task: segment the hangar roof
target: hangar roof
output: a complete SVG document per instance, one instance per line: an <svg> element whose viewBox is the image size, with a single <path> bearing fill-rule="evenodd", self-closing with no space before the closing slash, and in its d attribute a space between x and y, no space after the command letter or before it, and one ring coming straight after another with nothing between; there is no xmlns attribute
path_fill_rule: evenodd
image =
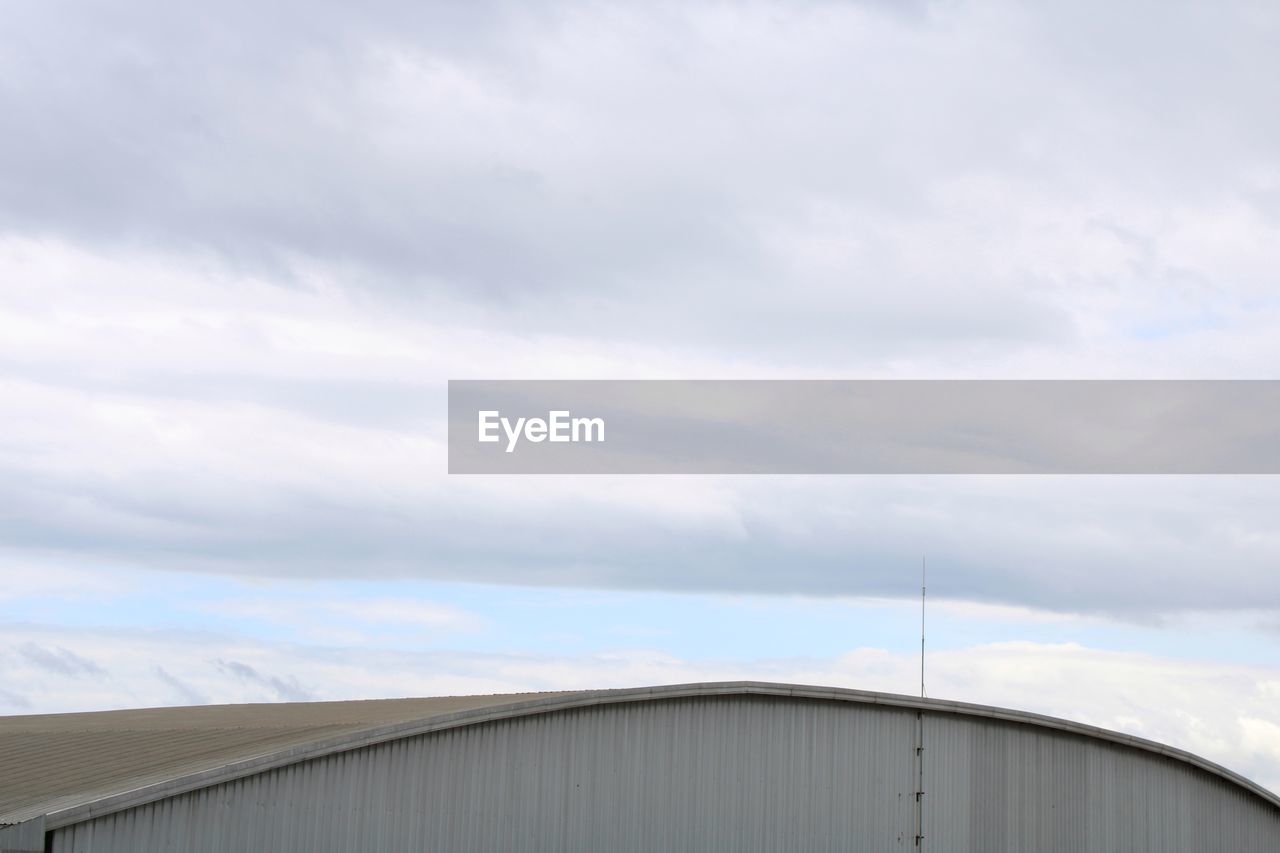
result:
<svg viewBox="0 0 1280 853"><path fill-rule="evenodd" d="M18 821L196 773L306 746L338 741L349 735L458 712L506 705L553 694L500 694L493 695L322 702L211 705L0 717L0 824Z"/></svg>
<svg viewBox="0 0 1280 853"><path fill-rule="evenodd" d="M982 717L1054 729L1160 754L1192 765L1234 783L1280 808L1280 797L1229 770L1197 756L1141 738L1040 715L973 704L846 689L751 682L727 682L630 689L326 702L218 705L0 717L0 826L43 816L49 829L315 757L386 741L490 720L605 704L720 695L748 695L849 702Z"/></svg>

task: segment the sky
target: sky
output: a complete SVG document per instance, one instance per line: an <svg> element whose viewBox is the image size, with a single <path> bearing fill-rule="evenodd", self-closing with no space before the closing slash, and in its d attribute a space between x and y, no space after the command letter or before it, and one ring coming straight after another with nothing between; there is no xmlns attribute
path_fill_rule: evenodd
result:
<svg viewBox="0 0 1280 853"><path fill-rule="evenodd" d="M0 714L140 706L587 688L747 678L917 693L920 563L929 558L929 695L1043 712L1152 738L1203 754L1280 792L1280 481L1273 477L451 477L445 472L447 379L746 378L1275 379L1280 351L1280 113L1273 109L1280 8L1270 2L587 2L228 2L197 8L149 0L8 0L0 45Z"/></svg>

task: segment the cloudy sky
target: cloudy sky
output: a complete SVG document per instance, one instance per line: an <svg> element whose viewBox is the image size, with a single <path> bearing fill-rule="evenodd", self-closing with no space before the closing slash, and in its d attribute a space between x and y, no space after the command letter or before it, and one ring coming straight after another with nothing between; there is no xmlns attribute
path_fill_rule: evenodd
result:
<svg viewBox="0 0 1280 853"><path fill-rule="evenodd" d="M930 558L930 695L1034 709L1188 747L1280 791L1280 481L1271 477L464 478L445 474L445 380L456 378L1275 378L1280 351L1280 113L1273 108L1280 10L1274 3L752 2L226 2L196 8L153 0L12 0L0 42L0 714L147 705L489 692L751 678L917 691L919 557Z"/></svg>

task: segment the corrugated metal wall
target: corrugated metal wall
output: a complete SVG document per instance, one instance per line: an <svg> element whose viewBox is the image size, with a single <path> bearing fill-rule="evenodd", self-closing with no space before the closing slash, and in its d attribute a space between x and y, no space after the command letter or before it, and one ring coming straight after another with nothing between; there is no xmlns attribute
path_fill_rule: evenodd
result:
<svg viewBox="0 0 1280 853"><path fill-rule="evenodd" d="M926 717L926 851L1036 851L1040 853L1076 853L1080 851L1280 851L1280 811L1224 780L1176 760L1052 730L970 717L937 715Z"/></svg>
<svg viewBox="0 0 1280 853"><path fill-rule="evenodd" d="M726 696L602 705L477 725L336 754L63 828L54 833L54 853L141 853L145 851L770 851L889 851L914 849L915 711L840 702L749 696ZM926 714L925 850L981 853L1073 851L1268 851L1280 851L1280 812L1211 775L1150 754L1032 727L959 716Z"/></svg>

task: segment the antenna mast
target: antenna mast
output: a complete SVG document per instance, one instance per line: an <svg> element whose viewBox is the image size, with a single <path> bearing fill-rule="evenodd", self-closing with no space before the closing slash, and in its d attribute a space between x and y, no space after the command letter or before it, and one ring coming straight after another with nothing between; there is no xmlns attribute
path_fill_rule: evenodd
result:
<svg viewBox="0 0 1280 853"><path fill-rule="evenodd" d="M921 644L920 667L920 694L923 699L926 695L925 686L925 610L927 558L922 556L921 605Z"/></svg>
<svg viewBox="0 0 1280 853"><path fill-rule="evenodd" d="M917 711L917 724L915 758L916 781L915 802L915 818L916 824L915 849L922 852L924 836L924 808L923 804L924 788L924 715L923 706ZM921 576L921 644L920 667L920 693L922 700L926 697L925 682L925 609L927 557L922 555Z"/></svg>

